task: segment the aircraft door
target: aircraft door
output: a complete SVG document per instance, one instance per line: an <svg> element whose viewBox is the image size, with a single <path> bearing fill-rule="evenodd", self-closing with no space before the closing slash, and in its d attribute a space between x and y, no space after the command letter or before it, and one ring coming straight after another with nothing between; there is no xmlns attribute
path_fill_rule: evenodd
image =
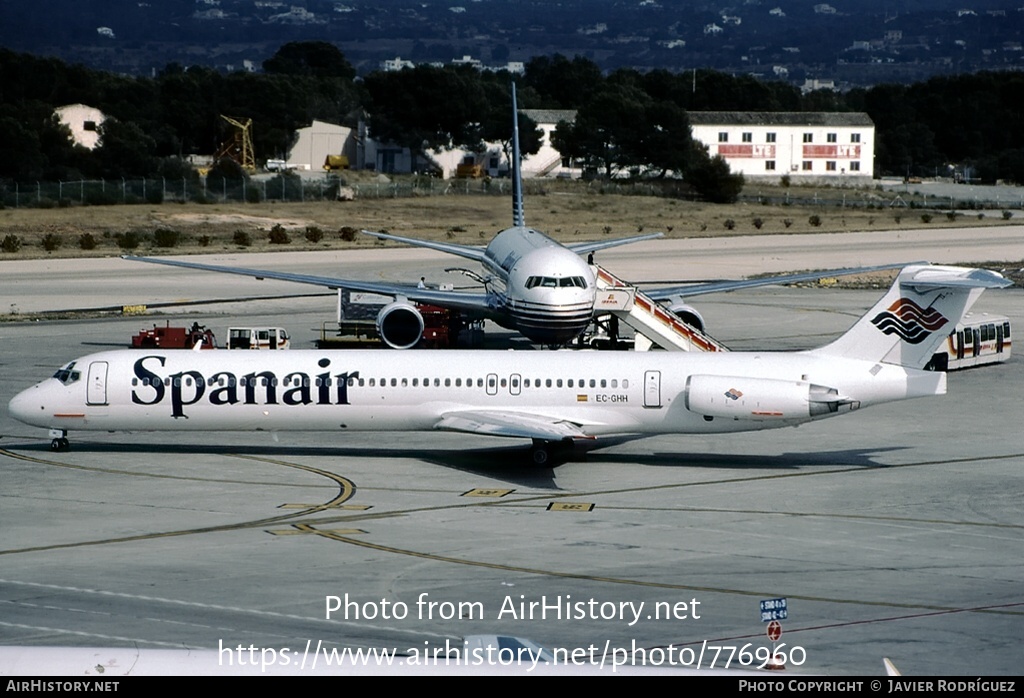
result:
<svg viewBox="0 0 1024 698"><path fill-rule="evenodd" d="M106 385L108 369L108 363L104 361L95 361L90 363L88 373L86 401L88 405L107 405L107 400Z"/></svg>
<svg viewBox="0 0 1024 698"><path fill-rule="evenodd" d="M644 408L661 408L660 381L660 371L646 371L644 377Z"/></svg>
<svg viewBox="0 0 1024 698"><path fill-rule="evenodd" d="M487 375L486 380L486 393L489 395L496 395L498 388L498 382L496 374L491 373Z"/></svg>
<svg viewBox="0 0 1024 698"><path fill-rule="evenodd" d="M519 395L521 392L521 374L512 374L510 377L509 387L511 395Z"/></svg>

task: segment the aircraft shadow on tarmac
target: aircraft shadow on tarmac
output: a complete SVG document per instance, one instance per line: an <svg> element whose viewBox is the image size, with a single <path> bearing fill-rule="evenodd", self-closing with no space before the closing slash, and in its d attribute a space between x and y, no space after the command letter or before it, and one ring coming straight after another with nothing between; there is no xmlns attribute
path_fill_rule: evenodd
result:
<svg viewBox="0 0 1024 698"><path fill-rule="evenodd" d="M126 443L74 442L68 454L81 453L99 454L136 453L180 455L249 455L283 459L298 457L317 457L352 460L416 459L433 465L502 481L519 486L559 490L555 477L559 468L585 467L589 464L614 465L625 462L642 467L786 471L817 467L882 468L889 466L876 460L879 454L902 449L896 448L851 449L784 454L767 456L743 454L710 454L678 451L622 455L613 452L595 451L577 455L556 468L533 466L529 460L529 449L520 444L488 448L449 449L416 447L412 448L274 445L268 444L183 444L148 440ZM49 443L41 441L33 444L0 444L21 451L49 451ZM636 436L602 441L602 448L636 440Z"/></svg>

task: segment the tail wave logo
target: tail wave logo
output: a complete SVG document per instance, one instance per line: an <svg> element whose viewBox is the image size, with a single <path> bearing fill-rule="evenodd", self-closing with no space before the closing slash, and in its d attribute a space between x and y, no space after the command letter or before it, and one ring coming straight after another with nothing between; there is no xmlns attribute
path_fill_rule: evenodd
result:
<svg viewBox="0 0 1024 698"><path fill-rule="evenodd" d="M901 298L896 301L886 310L875 316L871 321L883 334L896 334L904 341L910 344L918 344L924 341L928 336L948 323L947 318L933 308L923 308L910 299Z"/></svg>

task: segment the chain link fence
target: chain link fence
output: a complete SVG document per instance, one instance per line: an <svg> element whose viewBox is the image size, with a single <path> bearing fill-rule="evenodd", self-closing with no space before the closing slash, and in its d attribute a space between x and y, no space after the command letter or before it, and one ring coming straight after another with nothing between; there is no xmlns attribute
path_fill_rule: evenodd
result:
<svg viewBox="0 0 1024 698"><path fill-rule="evenodd" d="M171 179L163 178L24 183L0 180L0 205L11 208L53 208L80 205L158 204L167 202L224 203L296 202L329 201L354 198L394 198L461 195L511 196L511 181L505 178L444 180L426 176L353 183L338 177L305 178L292 174L248 179L233 179L218 177ZM930 196L926 193L885 191L881 186L852 188L762 187L749 183L738 201L752 204L863 208L898 208L946 210L1024 209L1024 198L1019 191L1003 194L966 190L959 196ZM610 180L560 180L528 179L523 181L526 196L556 192L570 194L606 194L660 196L692 201L699 199L686 184L678 180L622 181Z"/></svg>

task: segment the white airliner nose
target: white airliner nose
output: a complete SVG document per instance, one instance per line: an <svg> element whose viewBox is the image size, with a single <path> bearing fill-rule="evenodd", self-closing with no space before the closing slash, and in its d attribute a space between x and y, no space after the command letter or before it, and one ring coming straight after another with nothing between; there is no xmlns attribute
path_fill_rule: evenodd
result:
<svg viewBox="0 0 1024 698"><path fill-rule="evenodd" d="M21 392L11 399L8 406L8 413L14 418L23 423L37 426L46 426L40 423L45 416L45 407L40 401L42 394L38 384Z"/></svg>

